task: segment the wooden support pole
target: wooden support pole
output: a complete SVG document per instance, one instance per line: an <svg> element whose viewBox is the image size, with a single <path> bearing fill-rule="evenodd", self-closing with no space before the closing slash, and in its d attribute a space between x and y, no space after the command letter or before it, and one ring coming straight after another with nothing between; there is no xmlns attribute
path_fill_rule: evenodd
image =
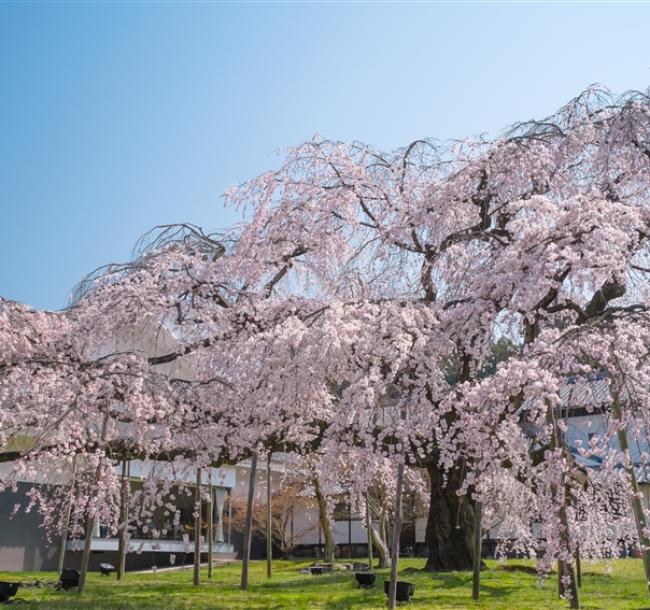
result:
<svg viewBox="0 0 650 610"><path fill-rule="evenodd" d="M63 522L58 562L57 574L60 575L63 569L64 565L67 542L74 495L76 471L76 463L77 457L76 453L73 457L72 466L70 488L69 495Z"/></svg>
<svg viewBox="0 0 650 610"><path fill-rule="evenodd" d="M650 595L650 540L646 534L647 524L635 469L629 450L629 445L627 437L627 433L623 419L622 409L620 401L620 397L618 393L612 393L612 414L618 425L617 436L620 448L624 458L629 464L624 467L629 478L631 489L631 500L632 508L644 565L646 585Z"/></svg>
<svg viewBox="0 0 650 610"><path fill-rule="evenodd" d="M93 535L95 527L96 519L93 517L88 517L86 523L84 545L81 562L80 571L78 590L79 594L83 594L85 587L87 573L89 564L89 560Z"/></svg>
<svg viewBox="0 0 650 610"><path fill-rule="evenodd" d="M84 545L81 562L78 590L79 594L83 594L85 587L86 579L89 563L92 541L92 537L94 532L96 521L95 517L90 517L88 509L86 511L86 524ZM100 437L100 442L103 446L106 436L106 430L108 422L108 412L104 415ZM98 484L101 474L101 458L96 470L94 480L95 484Z"/></svg>
<svg viewBox="0 0 650 610"><path fill-rule="evenodd" d="M122 460L122 467L121 507L120 513L121 528L119 532L118 551L118 559L117 580L121 580L125 574L127 541L129 514L130 490L130 461Z"/></svg>
<svg viewBox="0 0 650 610"><path fill-rule="evenodd" d="M473 577L472 598L479 601L480 591L481 556L482 544L482 502L476 502L474 509L473 553Z"/></svg>
<svg viewBox="0 0 650 610"><path fill-rule="evenodd" d="M267 491L267 523L266 542L267 564L267 578L272 579L272 502L271 479L271 462L272 454L269 450L267 461L267 479L266 483Z"/></svg>
<svg viewBox="0 0 650 610"><path fill-rule="evenodd" d="M209 579L212 578L213 564L213 553L214 531L214 504L212 478L212 468L209 471L209 497L207 509L207 532L208 554L208 571L207 575Z"/></svg>
<svg viewBox="0 0 650 610"><path fill-rule="evenodd" d="M403 459L398 465L396 493L395 517L393 526L391 566L388 605L389 610L394 610L396 602L396 589L400 539L401 529L401 520L402 498L404 471L404 462Z"/></svg>
<svg viewBox="0 0 650 610"><path fill-rule="evenodd" d="M253 513L256 474L257 466L257 453L253 453L251 463L249 486L247 504L246 522L245 526L243 556L240 588L245 591L248 587L250 555L252 535Z"/></svg>
<svg viewBox="0 0 650 610"><path fill-rule="evenodd" d="M194 539L194 561L193 584L195 587L200 585L201 538L201 468L197 468L196 475L195 502L195 516Z"/></svg>
<svg viewBox="0 0 650 610"><path fill-rule="evenodd" d="M558 591L561 596L567 593L564 583L563 576L569 577L568 592L570 596L570 607L574 610L579 610L581 606L575 571L573 563L562 560L558 560ZM564 488L564 499L559 508L558 515L560 523L562 525L561 538L566 549L570 544L570 539L569 522L567 512L567 507L568 499L571 495L571 490L566 477L566 473L562 476ZM551 429L551 440L549 450L553 451L564 446L563 436L559 427L555 411L553 405L547 404L546 420ZM559 490L555 489L556 495Z"/></svg>
<svg viewBox="0 0 650 610"><path fill-rule="evenodd" d="M368 493L366 491L365 498L366 519L367 527L367 533L368 555L368 560L369 570L373 572L373 562L374 564L373 555L372 528L372 520L369 503L368 497Z"/></svg>
<svg viewBox="0 0 650 610"><path fill-rule="evenodd" d="M227 542L229 546L231 543L231 534L232 512L232 489L228 489L227 495L228 509L227 513L228 517L227 532Z"/></svg>

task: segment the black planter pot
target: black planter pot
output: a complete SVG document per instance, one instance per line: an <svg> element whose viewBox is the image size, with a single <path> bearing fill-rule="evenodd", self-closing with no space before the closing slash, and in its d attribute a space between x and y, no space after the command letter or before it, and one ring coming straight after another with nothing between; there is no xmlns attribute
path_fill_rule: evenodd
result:
<svg viewBox="0 0 650 610"><path fill-rule="evenodd" d="M396 601L401 602L409 602L412 597L413 597L415 588L415 584L405 581L396 581ZM384 581L384 590L386 595L389 596L390 581Z"/></svg>
<svg viewBox="0 0 650 610"><path fill-rule="evenodd" d="M20 583L10 582L4 581L0 581L0 603L8 602L10 598L16 595L18 587L20 586Z"/></svg>
<svg viewBox="0 0 650 610"><path fill-rule="evenodd" d="M61 573L59 582L56 589L68 590L79 586L80 573L75 569L68 568L64 568Z"/></svg>
<svg viewBox="0 0 650 610"><path fill-rule="evenodd" d="M369 588L374 586L376 578L376 574L371 572L355 572L355 577L360 587Z"/></svg>

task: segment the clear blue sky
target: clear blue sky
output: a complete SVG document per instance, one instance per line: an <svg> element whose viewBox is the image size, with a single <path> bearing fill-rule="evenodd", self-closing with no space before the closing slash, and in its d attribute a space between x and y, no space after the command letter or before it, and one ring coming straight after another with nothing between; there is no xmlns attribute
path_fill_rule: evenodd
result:
<svg viewBox="0 0 650 610"><path fill-rule="evenodd" d="M128 259L135 240L152 225L186 220L213 229L238 220L219 198L223 190L276 164L275 150L301 141L318 132L330 138L363 140L390 149L422 136L448 138L497 131L514 121L548 114L593 82L603 83L618 92L650 86L650 4L402 4L14 3L0 3L0 295L41 307L59 309L79 277L103 263Z"/></svg>

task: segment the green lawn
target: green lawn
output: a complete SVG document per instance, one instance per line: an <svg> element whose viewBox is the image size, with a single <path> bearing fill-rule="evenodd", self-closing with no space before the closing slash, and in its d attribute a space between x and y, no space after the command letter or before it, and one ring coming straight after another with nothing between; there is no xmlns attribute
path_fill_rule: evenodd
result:
<svg viewBox="0 0 650 610"><path fill-rule="evenodd" d="M264 562L253 562L250 589L244 592L239 590L239 562L215 569L212 580L208 580L204 570L200 588L192 587L192 569L152 574L128 574L123 582L96 574L89 575L86 592L82 598L75 592L58 592L46 587L26 587L19 590L19 596L28 601L18 607L39 609L130 610L230 610L253 609L293 610L308 609L369 609L386 607L382 584L387 571L379 571L376 588L369 590L358 589L351 572L339 572L321 576L301 575L298 570L311 562L279 561L274 564L274 578L267 582ZM406 559L401 562L400 577L416 583L416 593L411 607L419 609L478 609L539 610L566 608L567 604L556 599L556 578L546 579L540 587L528 562L512 561L502 565L491 560L482 576L482 600L478 603L471 601L471 575L467 573L448 573L433 575L419 571L424 562L420 559ZM585 609L621 610L650 609L650 599L646 594L641 560L633 559L612 561L609 572L605 563L583 562L582 602ZM55 581L54 573L0 573L0 580Z"/></svg>

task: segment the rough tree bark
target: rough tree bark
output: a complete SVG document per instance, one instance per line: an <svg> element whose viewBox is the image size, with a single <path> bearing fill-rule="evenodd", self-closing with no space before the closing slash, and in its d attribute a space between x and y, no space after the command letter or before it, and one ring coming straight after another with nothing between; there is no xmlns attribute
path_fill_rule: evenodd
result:
<svg viewBox="0 0 650 610"><path fill-rule="evenodd" d="M472 551L473 541L474 509L472 504L467 497L459 497L456 492L460 488L462 481L461 473L455 469L449 472L445 486L443 471L434 463L428 463L427 468L431 484L430 504L427 522L425 540L428 550L427 561L424 569L430 571L473 570L473 555Z"/></svg>

